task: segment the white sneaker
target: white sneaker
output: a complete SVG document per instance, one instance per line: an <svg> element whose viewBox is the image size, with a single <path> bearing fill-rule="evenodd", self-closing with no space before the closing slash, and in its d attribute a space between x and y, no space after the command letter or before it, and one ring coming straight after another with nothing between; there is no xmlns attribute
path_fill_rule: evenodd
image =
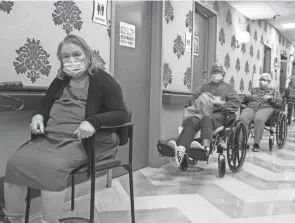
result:
<svg viewBox="0 0 295 223"><path fill-rule="evenodd" d="M185 154L186 148L183 146L178 146L178 149L176 154L174 155L176 155L175 160L176 158L177 167L180 167L180 165L182 162Z"/></svg>
<svg viewBox="0 0 295 223"><path fill-rule="evenodd" d="M191 145L189 146L192 148L203 148L203 146L197 141L192 141Z"/></svg>
<svg viewBox="0 0 295 223"><path fill-rule="evenodd" d="M174 149L175 156L172 158L170 158L170 160L171 164L177 167L179 167L181 163L185 153L185 148L182 146L178 147L175 141L174 140L170 140L167 144L169 146Z"/></svg>
<svg viewBox="0 0 295 223"><path fill-rule="evenodd" d="M205 147L201 145L198 141L192 141L191 145L190 146L191 148L198 149L202 149L206 151L206 152L208 156L210 152L210 148L209 147Z"/></svg>
<svg viewBox="0 0 295 223"><path fill-rule="evenodd" d="M167 144L169 146L174 149L174 154L176 154L178 149L177 146L176 142L174 140L170 140ZM176 166L176 161L175 157L177 156L173 155L175 156L170 158L170 163L174 166Z"/></svg>

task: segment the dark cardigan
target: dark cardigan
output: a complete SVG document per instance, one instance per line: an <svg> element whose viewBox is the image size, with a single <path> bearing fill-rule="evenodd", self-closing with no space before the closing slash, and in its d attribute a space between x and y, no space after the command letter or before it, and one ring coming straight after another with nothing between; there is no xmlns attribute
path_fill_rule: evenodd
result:
<svg viewBox="0 0 295 223"><path fill-rule="evenodd" d="M128 112L124 102L123 96L121 88L119 84L114 78L104 71L100 69L100 71L93 75L88 74L89 76L89 86L87 100L86 105L85 120L89 122L98 132L101 126L111 126L125 124L128 120ZM70 77L66 75L64 79L56 78L53 81L50 85L46 93L40 106L36 110L34 114L39 114L43 116L45 126L48 121L51 108L55 100L60 98L65 87L69 85L70 81ZM91 146L93 145L92 138L87 138L89 139L83 140L83 144L89 158L91 152L86 148L92 148ZM116 131L115 129L110 131Z"/></svg>
<svg viewBox="0 0 295 223"><path fill-rule="evenodd" d="M100 70L99 72L93 75L89 75L89 83L88 96L86 104L86 115L85 120L92 124L97 131L102 126L110 126L123 124L127 121L128 115L125 105L123 97L121 88L117 81L114 78L104 71ZM44 123L46 124L49 118L50 111L53 104L55 100L60 98L65 87L69 85L70 79L67 75L63 80L56 77L50 85L40 106L36 109L35 114L41 114L44 118Z"/></svg>

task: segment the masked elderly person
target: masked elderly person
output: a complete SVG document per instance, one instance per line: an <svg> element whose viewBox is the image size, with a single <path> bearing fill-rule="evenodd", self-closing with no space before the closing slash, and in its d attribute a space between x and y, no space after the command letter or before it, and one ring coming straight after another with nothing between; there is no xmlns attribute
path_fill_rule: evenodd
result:
<svg viewBox="0 0 295 223"><path fill-rule="evenodd" d="M292 115L295 102L295 75L292 75L288 84L288 86L285 90L284 95L286 97L288 105L288 110L287 108L288 113L287 118L288 116L288 124L290 125L291 123Z"/></svg>
<svg viewBox="0 0 295 223"><path fill-rule="evenodd" d="M232 85L225 82L224 83L225 71L222 65L216 62L212 67L211 72L211 82L202 86L193 96L192 101L196 100L204 93L209 93L214 96L218 100L214 100L213 110L212 114L208 114L201 117L192 116L185 119L182 125L183 129L180 134L176 141L172 140L167 143L174 151L175 157L171 158L171 162L178 167L188 167L188 155L186 154L186 150L192 147L197 150L205 151L208 156L210 148L210 144L213 138L213 131L219 127L224 125L225 113L225 109L233 109L238 110L241 104L240 99L237 93ZM201 129L201 144L194 140L195 134ZM229 115L228 123L235 119L235 115Z"/></svg>
<svg viewBox="0 0 295 223"><path fill-rule="evenodd" d="M253 151L258 152L260 148L260 142L262 138L263 133L266 121L267 121L274 111L275 108L279 108L283 105L283 101L282 97L279 92L275 89L271 87L272 78L270 74L266 73L262 73L259 79L259 88L253 88L250 95L246 95L243 104L246 104L247 108L243 109L240 115L239 119L246 124L247 128L251 122L254 121L254 142Z"/></svg>
<svg viewBox="0 0 295 223"><path fill-rule="evenodd" d="M74 35L69 35L58 45L57 56L61 65L58 76L51 83L41 104L37 109L31 120L30 127L32 134L37 136L23 145L15 152L7 162L4 186L5 204L3 211L6 217L4 223L21 223L24 215L24 206L27 187L41 190L43 213L43 218L42 222L57 223L64 203L67 180L72 170L88 162L87 154L83 146L82 140L92 136L96 132L96 152L98 160L114 154L119 141L117 133L100 130L100 126L109 126L122 124L127 121L128 116L123 99L121 88L116 80L107 73L99 68L99 62L91 49L83 39Z"/></svg>

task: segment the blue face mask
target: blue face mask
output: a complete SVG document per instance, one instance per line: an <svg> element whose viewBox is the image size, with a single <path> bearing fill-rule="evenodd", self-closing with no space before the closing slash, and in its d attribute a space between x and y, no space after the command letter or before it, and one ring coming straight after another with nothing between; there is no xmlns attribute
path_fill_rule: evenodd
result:
<svg viewBox="0 0 295 223"><path fill-rule="evenodd" d="M72 77L76 77L83 73L86 70L84 61L79 62L77 61L68 61L63 64L63 71L68 74L68 75Z"/></svg>

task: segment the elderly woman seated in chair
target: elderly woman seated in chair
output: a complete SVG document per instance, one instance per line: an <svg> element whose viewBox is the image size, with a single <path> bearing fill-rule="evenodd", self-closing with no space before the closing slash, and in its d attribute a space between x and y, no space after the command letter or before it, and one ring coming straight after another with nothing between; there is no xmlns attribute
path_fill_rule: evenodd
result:
<svg viewBox="0 0 295 223"><path fill-rule="evenodd" d="M88 162L87 153L83 146L84 140L96 133L96 149L97 159L103 159L115 154L119 139L117 133L113 131L101 131L100 126L110 126L123 124L127 121L128 115L123 98L121 88L116 80L107 73L99 68L99 61L85 41L78 36L68 35L58 46L57 55L61 65L58 76L51 83L41 104L31 119L30 127L32 134L36 136L23 145L12 155L7 164L4 185L5 205L3 211L5 215L4 222L21 223L24 215L24 205L27 187L41 190L43 213L43 222L57 223L64 203L67 180L72 170Z"/></svg>
<svg viewBox="0 0 295 223"><path fill-rule="evenodd" d="M176 141L172 140L167 143L174 151L175 157L171 158L171 162L178 167L185 165L186 167L188 164L188 156L185 151L189 148L193 148L197 150L205 150L206 154L209 155L210 149L210 144L213 138L213 133L215 129L224 125L225 115L225 109L233 109L238 110L241 104L240 99L238 95L233 86L225 82L224 81L225 73L224 69L222 65L217 63L212 66L211 73L211 82L202 86L197 93L193 95L193 102L203 93L209 93L214 96L217 100L214 101L213 114L205 115L201 117L191 116L185 119L182 124L183 129L181 133ZM201 129L201 144L194 140L195 134ZM230 114L227 120L229 123L235 119L235 114Z"/></svg>
<svg viewBox="0 0 295 223"><path fill-rule="evenodd" d="M246 124L247 128L251 122L254 121L254 142L253 151L258 152L260 148L260 141L261 141L265 125L266 122L273 113L276 108L280 108L283 103L282 97L278 91L271 87L272 78L270 74L266 73L262 73L259 79L259 88L252 88L251 94L245 96L243 103L247 105L247 106L242 112L239 117L241 121L242 121Z"/></svg>

